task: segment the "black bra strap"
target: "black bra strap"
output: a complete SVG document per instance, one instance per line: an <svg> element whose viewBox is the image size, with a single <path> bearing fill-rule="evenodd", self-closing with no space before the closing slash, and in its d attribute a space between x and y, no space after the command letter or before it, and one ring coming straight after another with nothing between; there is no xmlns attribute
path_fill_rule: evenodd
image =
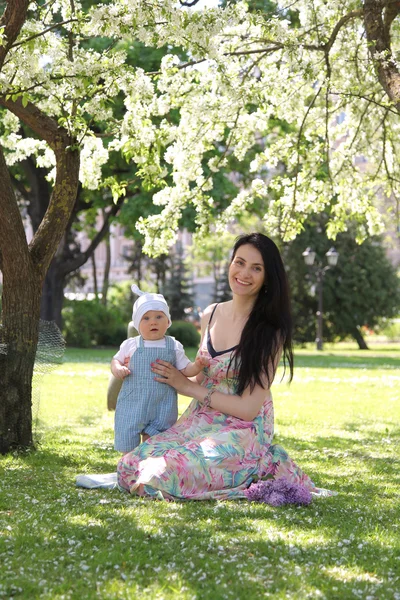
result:
<svg viewBox="0 0 400 600"><path fill-rule="evenodd" d="M209 320L208 325L208 330L211 324L212 319L218 305L218 302L214 307Z"/></svg>

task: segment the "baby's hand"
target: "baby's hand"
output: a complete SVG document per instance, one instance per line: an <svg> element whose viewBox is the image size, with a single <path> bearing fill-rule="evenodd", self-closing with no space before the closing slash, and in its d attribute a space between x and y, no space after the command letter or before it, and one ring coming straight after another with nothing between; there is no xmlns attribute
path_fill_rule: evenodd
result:
<svg viewBox="0 0 400 600"><path fill-rule="evenodd" d="M209 366L209 360L205 357L200 356L202 355L197 355L195 361L196 366L202 370L205 367Z"/></svg>
<svg viewBox="0 0 400 600"><path fill-rule="evenodd" d="M116 365L114 363L112 370L113 375L117 378L122 380L129 375L130 375L130 371L127 367L120 364Z"/></svg>

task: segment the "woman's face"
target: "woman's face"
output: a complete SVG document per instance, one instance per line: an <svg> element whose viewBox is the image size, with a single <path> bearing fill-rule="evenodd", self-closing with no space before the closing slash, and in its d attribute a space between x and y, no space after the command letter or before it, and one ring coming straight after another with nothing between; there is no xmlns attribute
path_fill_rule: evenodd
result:
<svg viewBox="0 0 400 600"><path fill-rule="evenodd" d="M233 293L242 296L256 296L263 285L266 277L264 265L261 253L251 244L243 244L238 248L229 268L229 284Z"/></svg>

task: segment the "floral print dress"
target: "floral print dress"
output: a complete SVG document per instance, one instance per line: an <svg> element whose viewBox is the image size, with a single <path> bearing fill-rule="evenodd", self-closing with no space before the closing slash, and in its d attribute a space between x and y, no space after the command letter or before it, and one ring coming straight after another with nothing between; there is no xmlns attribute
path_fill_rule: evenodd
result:
<svg viewBox="0 0 400 600"><path fill-rule="evenodd" d="M151 438L121 458L118 464L118 485L129 492L155 497L180 500L229 499L245 498L244 490L258 477L278 478L283 477L294 483L300 483L316 494L324 495L325 490L318 490L310 479L290 458L282 447L272 443L273 438L274 418L272 397L269 391L256 419L248 422L203 406L195 398L175 426ZM236 394L236 380L234 371L228 370L233 348L222 352L217 352L213 349L208 327L200 349L200 354L209 360L209 366L203 370L205 375L202 385L207 388L214 387L225 394Z"/></svg>

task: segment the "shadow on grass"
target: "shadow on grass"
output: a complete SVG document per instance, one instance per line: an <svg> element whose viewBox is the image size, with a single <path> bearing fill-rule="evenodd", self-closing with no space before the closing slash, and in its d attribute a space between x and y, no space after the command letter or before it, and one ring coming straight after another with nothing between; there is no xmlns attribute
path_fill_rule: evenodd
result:
<svg viewBox="0 0 400 600"><path fill-rule="evenodd" d="M111 472L115 470L120 454L106 444L94 444L89 449L87 443L68 440L68 436L57 443L62 447L53 450L51 446L51 439L48 435L44 446L39 442L35 451L19 452L15 454L20 464L24 466L29 473L33 468L51 470L54 476L53 479L59 478L66 483L69 481L74 486L75 476L69 472L73 469L78 474L90 467L90 472L97 473ZM65 449L62 448L64 443Z"/></svg>

